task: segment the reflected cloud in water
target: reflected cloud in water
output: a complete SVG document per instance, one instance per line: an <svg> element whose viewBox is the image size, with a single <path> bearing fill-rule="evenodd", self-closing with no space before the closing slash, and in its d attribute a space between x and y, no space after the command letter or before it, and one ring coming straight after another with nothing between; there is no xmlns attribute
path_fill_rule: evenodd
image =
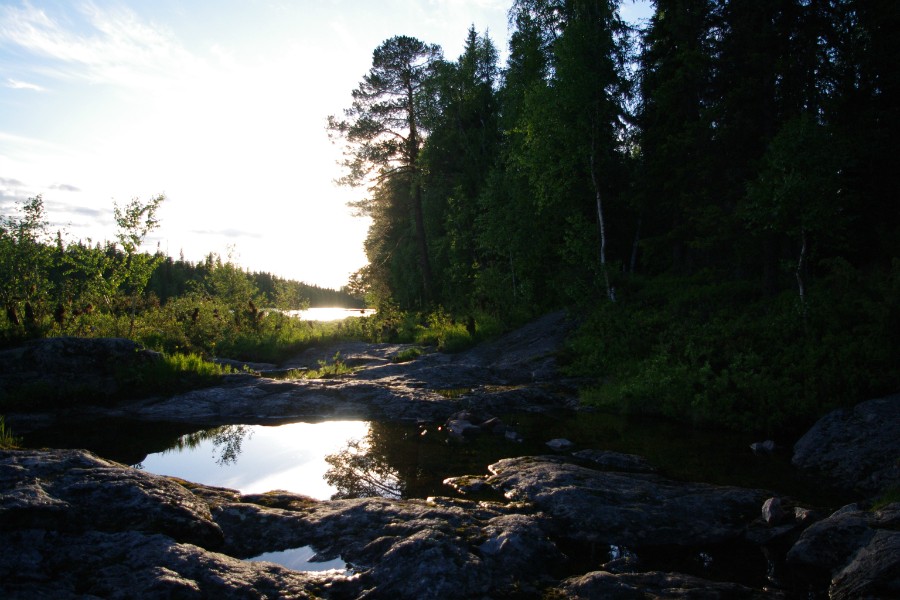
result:
<svg viewBox="0 0 900 600"><path fill-rule="evenodd" d="M143 469L158 474L174 476L208 485L236 489L244 493L260 493L278 489L306 495L319 499L328 499L339 490L323 479L329 467L325 460L326 455L340 451L351 440L364 438L370 425L362 421L332 421L319 423L297 423L275 426L245 425L232 425L204 430L181 436L165 451L148 455L140 465Z"/></svg>

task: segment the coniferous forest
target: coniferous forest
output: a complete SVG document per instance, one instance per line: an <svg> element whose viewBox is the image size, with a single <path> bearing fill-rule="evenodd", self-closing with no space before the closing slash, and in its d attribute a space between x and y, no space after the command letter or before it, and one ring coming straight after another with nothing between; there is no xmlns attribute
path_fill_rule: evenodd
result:
<svg viewBox="0 0 900 600"><path fill-rule="evenodd" d="M568 374L582 381L583 401L626 414L661 415L697 424L773 433L796 432L828 410L900 390L900 151L899 4L891 0L656 0L648 23L625 23L614 0L514 0L509 12L511 34L506 62L488 34L469 29L461 56L445 57L441 48L407 35L389 38L373 51L371 68L326 125L330 135L346 151L341 183L362 190L354 209L372 219L365 246L369 264L351 277L346 290L378 308L378 315L335 334L431 343L451 351L551 310L568 309L579 324L563 358ZM48 233L40 196L22 205L22 216L0 219L0 298L5 306L0 325L4 345L45 335L110 335L134 337L153 348L250 359L279 359L311 342L310 330L267 308L349 300L347 295L247 272L213 255L196 264L138 250L155 227L160 197L115 208L117 239L104 245L65 241Z"/></svg>
<svg viewBox="0 0 900 600"><path fill-rule="evenodd" d="M900 388L897 358L900 335L900 206L898 199L900 92L899 4L888 0L657 0L647 24L625 24L613 0L515 0L510 10L511 37L505 66L489 36L470 28L460 57L445 57L440 48L409 36L391 37L374 50L371 69L352 92L348 108L329 119L328 130L346 148L343 183L367 190L356 208L373 219L365 245L369 263L351 282L376 305L411 310L443 309L481 321L500 314L507 323L562 306L572 308L584 319L567 358L572 374L596 378L598 385L584 392L585 400L630 413L663 415L744 429L779 431L803 426L823 411Z"/></svg>

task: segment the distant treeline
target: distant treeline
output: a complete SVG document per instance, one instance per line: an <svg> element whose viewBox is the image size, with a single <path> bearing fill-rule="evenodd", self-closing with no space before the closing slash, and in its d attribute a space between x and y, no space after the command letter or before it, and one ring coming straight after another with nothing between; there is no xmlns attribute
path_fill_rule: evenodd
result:
<svg viewBox="0 0 900 600"><path fill-rule="evenodd" d="M364 299L350 294L346 287L336 290L282 278L267 272L245 272L247 276L263 298L263 305L269 307L277 306L294 309L305 307L332 307L361 308L365 307ZM156 267L148 283L147 292L153 294L163 303L174 297L181 296L198 286L202 287L210 272L222 264L222 258L210 253L204 260L197 262L188 261L183 258L164 257Z"/></svg>
<svg viewBox="0 0 900 600"><path fill-rule="evenodd" d="M61 335L130 337L158 350L244 357L279 357L313 341L317 334L298 321L268 309L296 310L313 305L357 307L363 304L345 291L328 290L264 273L250 273L212 253L198 263L140 251L146 235L159 226L155 214L164 197L156 196L145 203L136 198L124 207L114 206L117 229L115 240L96 244L88 240L67 241L61 233L50 234L41 195L22 203L19 214L0 216L0 343L11 344L30 338Z"/></svg>

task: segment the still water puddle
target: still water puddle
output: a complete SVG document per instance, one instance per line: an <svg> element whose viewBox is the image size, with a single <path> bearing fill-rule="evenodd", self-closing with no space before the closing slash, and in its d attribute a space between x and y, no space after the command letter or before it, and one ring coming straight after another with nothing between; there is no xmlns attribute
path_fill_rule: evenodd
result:
<svg viewBox="0 0 900 600"><path fill-rule="evenodd" d="M346 562L339 558L326 561L315 561L316 553L309 545L304 547L275 552L268 552L246 560L250 562L273 562L293 570L300 571L334 572L349 575L351 572Z"/></svg>
<svg viewBox="0 0 900 600"><path fill-rule="evenodd" d="M575 450L590 448L637 454L660 468L661 474L675 479L769 489L820 505L841 506L845 498L825 498L819 485L807 482L790 466L789 445L773 456L755 456L748 447L756 439L727 432L693 430L682 425L593 413L549 415L506 415L502 420L516 431L516 436L482 434L460 440L452 438L437 424L419 425L407 422L349 421L300 422L276 425L230 425L199 430L182 424L111 421L70 424L25 435L24 447L85 448L107 458L155 473L174 476L194 482L240 490L244 494L283 490L320 499L364 497L413 498L457 494L441 482L448 477L486 474L488 465L506 457L553 454L546 442L557 437L572 440Z"/></svg>
<svg viewBox="0 0 900 600"><path fill-rule="evenodd" d="M138 466L146 471L210 485L235 489L245 494L262 493L273 490L286 490L319 499L328 499L339 490L323 478L330 467L324 458L345 449L348 445L365 438L369 431L369 423L361 421L331 421L319 423L296 423L277 426L245 425L232 425L214 428L180 436L171 447L161 452L149 454Z"/></svg>

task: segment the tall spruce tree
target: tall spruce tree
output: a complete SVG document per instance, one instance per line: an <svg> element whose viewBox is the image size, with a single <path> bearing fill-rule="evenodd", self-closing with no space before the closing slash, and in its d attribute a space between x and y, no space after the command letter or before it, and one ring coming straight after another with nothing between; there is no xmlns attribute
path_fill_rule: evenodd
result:
<svg viewBox="0 0 900 600"><path fill-rule="evenodd" d="M481 262L476 233L476 221L478 217L478 199L484 186L488 171L494 162L499 140L498 113L495 85L499 75L498 52L488 37L479 35L472 26L468 33L462 55L455 62L444 64L436 83L437 112L434 126L423 151L423 158L427 166L425 197L428 229L441 303L452 309L465 310L478 300L473 297L474 284Z"/></svg>
<svg viewBox="0 0 900 600"><path fill-rule="evenodd" d="M518 0L513 7L519 21L537 23L543 45L550 52L546 86L531 88L523 113L522 126L527 132L521 162L528 171L544 225L554 232L554 248L548 248L547 256L559 256L552 281L565 288L569 297L592 297L594 283L588 275L599 275L603 294L612 301L616 297L610 277L609 255L612 242L623 228L614 233L612 223L622 218L621 196L624 185L623 145L628 84L624 71L628 58L628 40L615 3L607 0Z"/></svg>
<svg viewBox="0 0 900 600"><path fill-rule="evenodd" d="M692 261L691 253L700 234L687 216L692 207L709 204L712 193L708 186L710 165L709 156L712 136L711 117L711 80L713 72L713 0L657 0L655 12L644 35L639 74L640 98L638 117L639 176L635 182L636 203L642 225L643 266L645 271L656 272L673 268L680 271L688 270Z"/></svg>

